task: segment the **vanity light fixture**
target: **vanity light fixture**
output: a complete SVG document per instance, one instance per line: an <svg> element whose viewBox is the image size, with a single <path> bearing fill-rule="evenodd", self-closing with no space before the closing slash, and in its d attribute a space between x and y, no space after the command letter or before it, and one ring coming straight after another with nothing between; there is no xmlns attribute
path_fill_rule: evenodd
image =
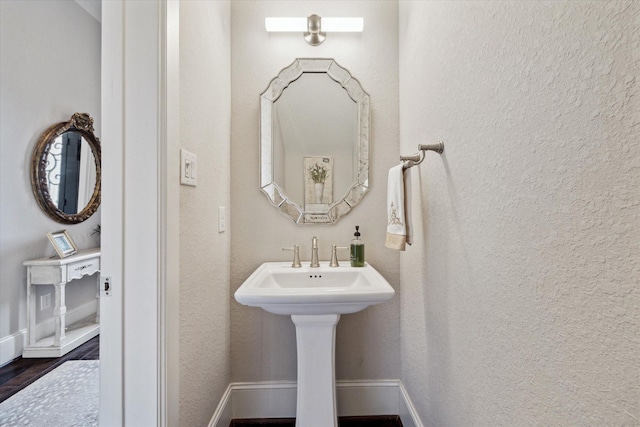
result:
<svg viewBox="0 0 640 427"><path fill-rule="evenodd" d="M326 37L326 32L363 32L364 18L360 17L337 17L333 18L329 17L323 18L314 14L306 18L302 17L269 17L265 18L265 27L267 32L303 32L305 40L312 46L316 46L322 43Z"/></svg>

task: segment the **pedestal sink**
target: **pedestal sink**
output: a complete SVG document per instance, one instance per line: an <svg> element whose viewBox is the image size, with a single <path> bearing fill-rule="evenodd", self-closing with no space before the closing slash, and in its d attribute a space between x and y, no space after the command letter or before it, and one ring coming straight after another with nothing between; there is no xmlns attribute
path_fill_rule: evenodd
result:
<svg viewBox="0 0 640 427"><path fill-rule="evenodd" d="M321 262L319 268L292 268L289 262L266 262L256 269L235 293L235 298L240 304L258 307L275 314L290 315L296 327L298 370L297 410L296 427L337 427L335 388L335 329L341 315L360 311L371 305L388 301L396 294L388 282L368 263L362 268L342 267L329 267L328 262Z"/></svg>

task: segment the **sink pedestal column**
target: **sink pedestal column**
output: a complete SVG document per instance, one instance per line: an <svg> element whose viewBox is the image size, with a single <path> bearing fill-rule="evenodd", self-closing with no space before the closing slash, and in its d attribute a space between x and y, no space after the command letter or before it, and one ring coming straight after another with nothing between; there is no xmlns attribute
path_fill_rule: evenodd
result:
<svg viewBox="0 0 640 427"><path fill-rule="evenodd" d="M340 318L340 314L331 314L327 315L292 315L291 317L296 327L297 349L297 404L296 427L337 427L336 395L335 386L335 336L336 326Z"/></svg>

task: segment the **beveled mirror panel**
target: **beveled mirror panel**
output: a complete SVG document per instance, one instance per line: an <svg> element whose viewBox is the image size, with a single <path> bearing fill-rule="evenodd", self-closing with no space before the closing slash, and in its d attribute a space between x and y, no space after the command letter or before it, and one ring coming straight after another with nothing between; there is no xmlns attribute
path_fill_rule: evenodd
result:
<svg viewBox="0 0 640 427"><path fill-rule="evenodd" d="M51 126L43 133L34 149L31 165L31 179L32 189L39 205L47 215L58 222L66 224L75 224L86 220L96 211L100 204L101 174L101 151L99 139L94 135L93 119L85 113L75 113L68 122L61 122Z"/></svg>
<svg viewBox="0 0 640 427"><path fill-rule="evenodd" d="M266 91L261 94L260 143L260 186L272 204L283 214L298 224L320 224L333 223L346 214L357 204L368 190L369 148L369 96L351 74L331 59L297 59L270 82Z"/></svg>

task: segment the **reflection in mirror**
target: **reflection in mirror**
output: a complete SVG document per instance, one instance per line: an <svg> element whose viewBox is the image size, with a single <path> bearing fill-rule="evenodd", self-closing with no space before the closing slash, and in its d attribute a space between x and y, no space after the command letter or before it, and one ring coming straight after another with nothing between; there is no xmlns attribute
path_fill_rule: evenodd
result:
<svg viewBox="0 0 640 427"><path fill-rule="evenodd" d="M75 113L69 121L56 124L45 131L36 145L32 158L31 172L32 188L37 201L44 212L56 221L67 224L79 223L89 218L97 209L100 203L100 142L93 132L93 119L85 113Z"/></svg>
<svg viewBox="0 0 640 427"><path fill-rule="evenodd" d="M273 121L275 132L273 136L274 150L274 170L277 171L276 182L281 183L283 191L293 200L304 200L304 211L317 211L323 207L313 206L316 202L314 194L309 194L310 185L305 185L305 171L317 163L309 161L304 165L304 159L310 157L320 158L320 168L325 167L328 173L317 184L325 184L320 203L325 205L324 212L333 201L335 195L344 197L354 181L354 159L357 154L354 149L358 133L358 111L356 102L349 97L343 88L334 81L325 73L305 73L284 91L273 107Z"/></svg>
<svg viewBox="0 0 640 427"><path fill-rule="evenodd" d="M261 187L271 201L280 211L297 223L332 223L350 211L368 190L369 108L369 98L355 78L346 70L330 59L298 59L290 66L281 71L261 96Z"/></svg>
<svg viewBox="0 0 640 427"><path fill-rule="evenodd" d="M47 173L48 189L52 203L60 210L67 214L76 214L88 204L95 185L96 177L95 161L89 145L82 135L73 131L68 131L55 138L47 158Z"/></svg>

